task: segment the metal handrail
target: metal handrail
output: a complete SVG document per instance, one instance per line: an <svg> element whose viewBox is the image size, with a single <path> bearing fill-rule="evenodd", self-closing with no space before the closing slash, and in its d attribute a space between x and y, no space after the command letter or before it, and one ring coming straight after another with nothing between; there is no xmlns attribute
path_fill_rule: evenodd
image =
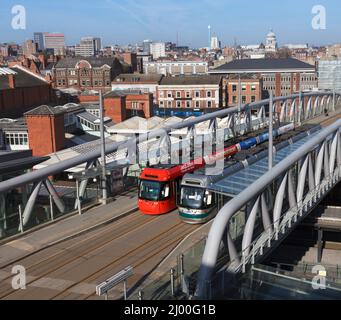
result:
<svg viewBox="0 0 341 320"><path fill-rule="evenodd" d="M250 201L260 194L277 178L287 171L296 163L301 159L332 134L341 130L341 119L322 131L318 135L314 137L297 150L290 155L283 161L281 162L233 199L226 204L220 211L213 222L208 238L199 273L198 283L199 297L203 292L203 286L211 277L214 271L219 252L219 246L227 225L233 215L245 206Z"/></svg>
<svg viewBox="0 0 341 320"><path fill-rule="evenodd" d="M174 130L192 127L200 123L219 118L225 117L243 112L247 112L253 109L258 109L270 103L270 99L266 99L258 102L244 105L241 107L236 107L224 109L213 113L204 115L194 119L190 119L180 123L164 127L125 141L107 144L106 149L106 153L107 155L112 153L123 147L128 148L152 139L164 136ZM99 145L98 147L89 153L80 155L73 158L62 161L39 170L28 173L0 183L0 193L3 193L7 191L26 184L43 180L50 176L53 176L66 170L88 162L93 161L101 157L101 150ZM283 101L292 100L302 97L333 97L333 92L314 92L312 93L295 94L291 96L287 96L277 97L273 99L274 103ZM341 95L337 94L338 100L341 96Z"/></svg>

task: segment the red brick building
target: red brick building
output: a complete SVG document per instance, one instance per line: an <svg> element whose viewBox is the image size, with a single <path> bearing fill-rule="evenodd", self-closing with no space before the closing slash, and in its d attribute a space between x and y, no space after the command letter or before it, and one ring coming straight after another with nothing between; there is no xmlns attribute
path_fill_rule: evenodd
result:
<svg viewBox="0 0 341 320"><path fill-rule="evenodd" d="M26 113L25 114L28 131L29 148L33 151L33 156L44 156L64 149L65 145L64 115L65 111L44 105L41 106Z"/></svg>
<svg viewBox="0 0 341 320"><path fill-rule="evenodd" d="M54 86L59 89L73 88L73 89L85 91L92 90L101 90L105 92L111 91L111 83L118 74L125 73L132 73L132 66L116 58L94 58L96 57L86 58L75 57L71 58L69 57L60 60L56 63L53 69Z"/></svg>
<svg viewBox="0 0 341 320"><path fill-rule="evenodd" d="M0 110L1 118L14 118L22 116L23 113L30 110L35 107L40 105L49 103L55 99L49 83L42 77L20 66L9 68L0 68Z"/></svg>
<svg viewBox="0 0 341 320"><path fill-rule="evenodd" d="M287 96L300 91L317 89L317 75L315 66L308 64L296 59L291 58L275 59L249 59L235 60L210 71L209 74L232 75L254 74L262 77L263 83L263 90L270 91L276 96Z"/></svg>
<svg viewBox="0 0 341 320"><path fill-rule="evenodd" d="M241 78L239 82L239 76L230 76L227 80L228 104L228 106L237 106L239 103L239 94L241 97L241 104L246 104L262 100L263 96L263 85L261 77L256 75L241 75Z"/></svg>
<svg viewBox="0 0 341 320"><path fill-rule="evenodd" d="M104 103L105 115L113 120L114 123L118 123L130 118L136 116L142 117L148 119L152 117L153 107L153 96L151 93L131 92L127 93L121 92L111 92L104 97Z"/></svg>
<svg viewBox="0 0 341 320"><path fill-rule="evenodd" d="M114 123L119 123L125 121L127 118L126 101L126 97L123 95L117 95L119 94L112 95L110 94L109 96L105 97L104 102L104 106L105 116L111 118Z"/></svg>
<svg viewBox="0 0 341 320"><path fill-rule="evenodd" d="M128 52L121 54L122 57L124 62L127 64L132 66L132 70L133 72L137 72L138 71L137 54L135 53Z"/></svg>
<svg viewBox="0 0 341 320"><path fill-rule="evenodd" d="M211 112L224 106L223 102L225 89L223 83L223 77L219 76L201 75L197 75L193 76L188 76L164 77L158 87L157 99L160 110L164 110L174 112L185 112L192 111Z"/></svg>

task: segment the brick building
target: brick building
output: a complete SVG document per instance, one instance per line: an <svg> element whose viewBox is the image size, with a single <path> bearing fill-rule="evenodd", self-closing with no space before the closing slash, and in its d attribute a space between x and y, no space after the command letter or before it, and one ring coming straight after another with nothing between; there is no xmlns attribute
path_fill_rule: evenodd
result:
<svg viewBox="0 0 341 320"><path fill-rule="evenodd" d="M149 93L153 94L154 98L154 104L157 104L157 89L164 75L153 74L155 75L133 74L121 74L116 77L112 83L112 91L140 91L143 93Z"/></svg>
<svg viewBox="0 0 341 320"><path fill-rule="evenodd" d="M54 108L44 105L25 113L25 114L28 131L29 148L33 151L33 156L44 156L58 151L64 149L65 145L65 139L64 118L65 110Z"/></svg>
<svg viewBox="0 0 341 320"><path fill-rule="evenodd" d="M138 68L137 55L136 53L126 52L120 55L122 56L124 62L127 64L132 66L132 70L133 72L137 72L139 71Z"/></svg>
<svg viewBox="0 0 341 320"><path fill-rule="evenodd" d="M196 76L189 76L167 77L162 78L160 85L158 86L157 99L159 107L158 112L157 110L158 115L175 116L180 116L200 115L208 112L217 111L215 110L224 106L223 100L225 88L223 85L223 78L220 76L198 75Z"/></svg>
<svg viewBox="0 0 341 320"><path fill-rule="evenodd" d="M285 59L251 59L235 60L210 71L209 73L213 75L226 75L253 74L261 76L263 81L263 90L272 91L275 96L286 96L299 91L310 90L317 88L317 75L315 66L303 62L292 58L287 58Z"/></svg>
<svg viewBox="0 0 341 320"><path fill-rule="evenodd" d="M50 103L54 98L50 84L42 77L20 66L16 66L11 68L0 68L0 113L2 118L14 118L22 116L23 113L30 110L35 107L43 104Z"/></svg>
<svg viewBox="0 0 341 320"><path fill-rule="evenodd" d="M136 116L142 117L148 119L153 116L153 95L150 93L144 93L137 91L135 92L112 92L107 94L104 98L104 102L105 116L111 118L114 123L118 123L130 118Z"/></svg>
<svg viewBox="0 0 341 320"><path fill-rule="evenodd" d="M111 91L111 83L116 76L122 73L132 73L132 67L124 62L116 58L83 58L75 57L73 58L68 58L62 59L56 63L53 69L54 84L56 88L61 89L71 88L84 91L85 90L102 90L105 92Z"/></svg>
<svg viewBox="0 0 341 320"><path fill-rule="evenodd" d="M265 96L265 93L263 93L263 87L262 78L258 75L241 75L239 82L239 76L235 76L231 75L227 81L227 88L228 102L228 106L237 106L239 103L239 96L241 96L241 104L246 104L262 100Z"/></svg>

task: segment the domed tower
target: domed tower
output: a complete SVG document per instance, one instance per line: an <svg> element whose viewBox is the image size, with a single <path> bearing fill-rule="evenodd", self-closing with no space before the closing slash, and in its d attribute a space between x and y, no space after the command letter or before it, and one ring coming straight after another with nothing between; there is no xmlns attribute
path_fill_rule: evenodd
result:
<svg viewBox="0 0 341 320"><path fill-rule="evenodd" d="M271 30L268 34L266 38L266 47L265 45L266 52L276 52L278 47L277 42L277 38L274 32Z"/></svg>

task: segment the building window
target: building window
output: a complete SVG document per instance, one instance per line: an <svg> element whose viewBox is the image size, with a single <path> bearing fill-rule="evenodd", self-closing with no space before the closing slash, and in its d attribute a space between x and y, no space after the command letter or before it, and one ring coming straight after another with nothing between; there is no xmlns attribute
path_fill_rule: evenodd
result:
<svg viewBox="0 0 341 320"><path fill-rule="evenodd" d="M237 92L237 85L232 85L232 90L233 92Z"/></svg>
<svg viewBox="0 0 341 320"><path fill-rule="evenodd" d="M195 103L195 107L198 108L200 108L200 101L196 101Z"/></svg>
<svg viewBox="0 0 341 320"><path fill-rule="evenodd" d="M159 105L161 106L159 107L164 107L164 101L160 101Z"/></svg>
<svg viewBox="0 0 341 320"><path fill-rule="evenodd" d="M90 70L86 69L81 69L80 74L82 76L86 76L84 77L90 76Z"/></svg>
<svg viewBox="0 0 341 320"><path fill-rule="evenodd" d="M132 104L132 109L139 109L139 102L137 102L133 101Z"/></svg>
<svg viewBox="0 0 341 320"><path fill-rule="evenodd" d="M168 91L167 93L167 97L170 98L174 97L173 96L172 91Z"/></svg>
<svg viewBox="0 0 341 320"><path fill-rule="evenodd" d="M160 98L163 98L164 97L164 93L165 92L161 91L159 93Z"/></svg>
<svg viewBox="0 0 341 320"><path fill-rule="evenodd" d="M173 101L168 101L167 103L167 107L170 108L172 108L173 107L172 102Z"/></svg>
<svg viewBox="0 0 341 320"><path fill-rule="evenodd" d="M191 98L191 92L188 92L187 90L186 94L186 98Z"/></svg>
<svg viewBox="0 0 341 320"><path fill-rule="evenodd" d="M233 96L232 99L233 104L236 104L237 102L237 96Z"/></svg>
<svg viewBox="0 0 341 320"><path fill-rule="evenodd" d="M256 100L256 96L251 96L251 102L255 102Z"/></svg>
<svg viewBox="0 0 341 320"><path fill-rule="evenodd" d="M242 96L242 103L245 104L247 99L246 100L246 96Z"/></svg>
<svg viewBox="0 0 341 320"><path fill-rule="evenodd" d="M181 98L181 92L179 91L176 92L176 97L179 98Z"/></svg>
<svg viewBox="0 0 341 320"><path fill-rule="evenodd" d="M246 91L247 90L247 86L245 85L242 86L242 91Z"/></svg>
<svg viewBox="0 0 341 320"><path fill-rule="evenodd" d="M26 133L6 133L6 144L9 145L13 145L28 146L28 134Z"/></svg>
<svg viewBox="0 0 341 320"><path fill-rule="evenodd" d="M212 108L212 103L213 102L209 101L207 103L207 108Z"/></svg>
<svg viewBox="0 0 341 320"><path fill-rule="evenodd" d="M176 101L176 106L177 108L181 108L181 101Z"/></svg>
<svg viewBox="0 0 341 320"><path fill-rule="evenodd" d="M186 101L186 108L191 108L191 101Z"/></svg>
<svg viewBox="0 0 341 320"><path fill-rule="evenodd" d="M212 96L212 92L211 91L207 91L207 98L211 98Z"/></svg>
<svg viewBox="0 0 341 320"><path fill-rule="evenodd" d="M195 97L198 98L200 98L201 94L200 96L200 91L196 91L195 93Z"/></svg>
<svg viewBox="0 0 341 320"><path fill-rule="evenodd" d="M254 85L252 85L251 89L252 91L256 91L256 86Z"/></svg>

